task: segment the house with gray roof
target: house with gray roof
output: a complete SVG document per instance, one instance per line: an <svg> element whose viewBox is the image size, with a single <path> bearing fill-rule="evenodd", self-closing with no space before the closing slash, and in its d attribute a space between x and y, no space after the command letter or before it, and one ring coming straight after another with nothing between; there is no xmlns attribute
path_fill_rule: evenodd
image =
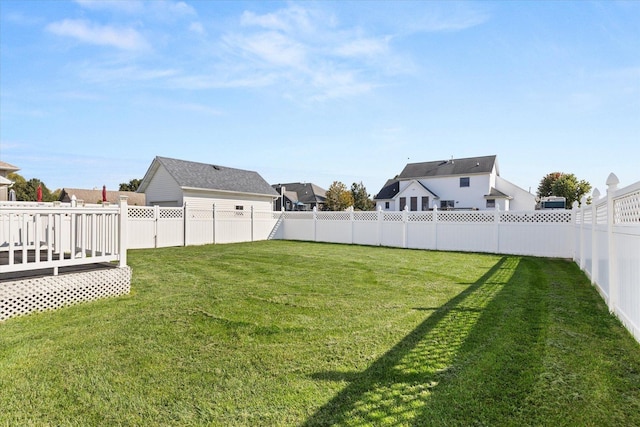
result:
<svg viewBox="0 0 640 427"><path fill-rule="evenodd" d="M82 202L86 204L102 204L102 189L81 189L64 187L61 191L58 200L64 203L70 203L74 197L77 202ZM116 191L106 190L106 201L111 204L118 205L121 196L126 196L128 205L133 206L145 206L145 195L141 193L126 191Z"/></svg>
<svg viewBox="0 0 640 427"><path fill-rule="evenodd" d="M224 209L247 210L253 208L259 210L272 210L274 201L279 195L257 172L204 163L189 161L157 156L155 157L141 182L138 191L146 195L146 204L151 206L155 205L169 207L182 206L186 204L193 207L211 209L214 203L217 208Z"/></svg>
<svg viewBox="0 0 640 427"><path fill-rule="evenodd" d="M289 211L309 211L315 208L322 211L326 198L326 190L312 183L298 183L273 184L272 187L281 196L275 201L274 210L278 211L282 210Z"/></svg>
<svg viewBox="0 0 640 427"><path fill-rule="evenodd" d="M437 208L443 210L482 210L499 208L501 210L534 210L536 201L534 195L501 177L496 155L487 156L433 161L407 164L401 173L394 178L388 180L374 198L378 209L400 211L406 208L411 211L423 211Z"/></svg>

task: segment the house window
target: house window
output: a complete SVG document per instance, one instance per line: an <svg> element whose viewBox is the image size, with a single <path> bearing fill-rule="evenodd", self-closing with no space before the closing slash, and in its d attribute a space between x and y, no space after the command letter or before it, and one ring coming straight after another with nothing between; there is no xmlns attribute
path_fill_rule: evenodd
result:
<svg viewBox="0 0 640 427"><path fill-rule="evenodd" d="M240 211L244 210L244 207L241 205L236 205L235 208L235 210Z"/></svg>
<svg viewBox="0 0 640 427"><path fill-rule="evenodd" d="M454 200L441 200L440 203L440 208L443 209L453 209L455 204Z"/></svg>
<svg viewBox="0 0 640 427"><path fill-rule="evenodd" d="M389 209L390 205L390 202L386 201L388 202L385 202L385 209Z"/></svg>
<svg viewBox="0 0 640 427"><path fill-rule="evenodd" d="M411 197L410 200L410 210L413 211L417 211L417 197Z"/></svg>
<svg viewBox="0 0 640 427"><path fill-rule="evenodd" d="M487 199L486 202L486 208L495 208L496 204L495 203L495 199Z"/></svg>
<svg viewBox="0 0 640 427"><path fill-rule="evenodd" d="M427 211L429 208L429 197L425 196L424 195L421 199L421 210L423 211Z"/></svg>
<svg viewBox="0 0 640 427"><path fill-rule="evenodd" d="M461 177L460 180L460 187L469 187L470 185L470 178L468 177Z"/></svg>
<svg viewBox="0 0 640 427"><path fill-rule="evenodd" d="M406 197L400 197L400 201L399 210L404 210L406 206Z"/></svg>

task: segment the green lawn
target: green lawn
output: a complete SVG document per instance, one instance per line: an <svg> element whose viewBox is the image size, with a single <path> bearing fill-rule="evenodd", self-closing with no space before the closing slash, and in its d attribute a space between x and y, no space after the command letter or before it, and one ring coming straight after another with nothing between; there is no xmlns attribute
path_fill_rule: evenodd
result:
<svg viewBox="0 0 640 427"><path fill-rule="evenodd" d="M248 425L448 426L453 425L566 425L621 426L640 425L640 346L609 312L590 283L573 262L528 257L451 253L312 243L272 241L255 243L129 251L129 262L134 271L131 295L0 322L0 426L37 425Z"/></svg>

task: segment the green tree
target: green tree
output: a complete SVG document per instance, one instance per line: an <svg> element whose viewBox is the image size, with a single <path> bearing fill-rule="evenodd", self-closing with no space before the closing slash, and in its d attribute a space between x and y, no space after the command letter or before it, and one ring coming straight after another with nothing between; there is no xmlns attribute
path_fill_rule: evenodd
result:
<svg viewBox="0 0 640 427"><path fill-rule="evenodd" d="M580 180L573 174L569 173L553 172L543 177L538 187L537 195L539 198L551 196L565 197L567 207L571 207L574 201L580 201L584 195L588 194L591 190L591 184L584 180Z"/></svg>
<svg viewBox="0 0 640 427"><path fill-rule="evenodd" d="M368 194L365 186L361 183L353 183L351 187L351 191L353 202L354 209L364 211L372 210L375 208L375 204L370 198L370 194Z"/></svg>
<svg viewBox="0 0 640 427"><path fill-rule="evenodd" d="M353 206L354 202L352 194L342 182L334 181L326 192L325 210L330 211L342 211L351 206Z"/></svg>
<svg viewBox="0 0 640 427"><path fill-rule="evenodd" d="M120 183L119 186L119 191L130 191L134 192L138 189L141 182L141 180L139 179L132 179L127 183Z"/></svg>
<svg viewBox="0 0 640 427"><path fill-rule="evenodd" d="M16 199L20 201L37 201L37 189L40 185L42 189L42 202L51 202L57 200L59 196L60 190L53 191L52 193L43 182L37 178L32 178L27 181L24 177L15 172L8 174L8 179L14 182L11 188L16 192Z"/></svg>

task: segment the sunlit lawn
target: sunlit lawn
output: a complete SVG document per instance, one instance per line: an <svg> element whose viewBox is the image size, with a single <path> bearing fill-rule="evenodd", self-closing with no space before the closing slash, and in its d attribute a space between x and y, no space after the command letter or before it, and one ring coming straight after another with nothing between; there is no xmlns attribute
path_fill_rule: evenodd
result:
<svg viewBox="0 0 640 427"><path fill-rule="evenodd" d="M272 241L254 243L129 251L129 263L134 271L131 295L0 322L0 426L37 425L354 425L437 425L617 425L640 425L640 346L612 315L582 273L569 261L514 256L450 253L311 243Z"/></svg>

